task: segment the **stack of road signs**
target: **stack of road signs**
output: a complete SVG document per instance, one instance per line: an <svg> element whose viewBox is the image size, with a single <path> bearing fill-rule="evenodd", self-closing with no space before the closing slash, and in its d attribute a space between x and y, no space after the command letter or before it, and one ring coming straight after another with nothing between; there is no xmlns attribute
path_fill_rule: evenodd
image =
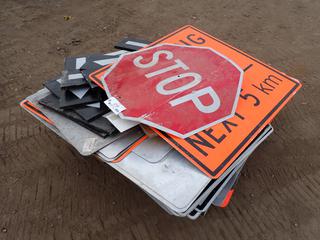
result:
<svg viewBox="0 0 320 240"><path fill-rule="evenodd" d="M115 45L119 51L111 53L67 58L62 76L44 83L45 87L22 101L21 106L84 155L92 154L115 169L135 183L166 211L173 215L195 219L206 212L211 206L225 207L230 200L242 168L250 155L273 131L270 122L298 90L301 86L299 82L227 44L191 26L186 26L152 43L137 39L125 38Z"/></svg>

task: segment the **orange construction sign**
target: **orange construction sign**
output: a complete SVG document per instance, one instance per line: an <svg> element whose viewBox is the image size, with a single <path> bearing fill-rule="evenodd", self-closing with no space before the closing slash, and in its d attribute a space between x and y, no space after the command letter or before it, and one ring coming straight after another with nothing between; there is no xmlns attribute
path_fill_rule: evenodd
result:
<svg viewBox="0 0 320 240"><path fill-rule="evenodd" d="M209 47L220 53L233 61L244 70L244 75L242 88L235 116L225 121L205 130L184 139L179 138L161 131L154 129L159 135L196 166L210 177L217 178L228 168L259 133L275 116L284 106L298 90L301 86L298 80L292 78L267 65L243 52L227 44L192 26L185 26L151 44L150 46L161 43L167 43ZM100 80L108 66L98 70L90 75L90 79L101 86Z"/></svg>

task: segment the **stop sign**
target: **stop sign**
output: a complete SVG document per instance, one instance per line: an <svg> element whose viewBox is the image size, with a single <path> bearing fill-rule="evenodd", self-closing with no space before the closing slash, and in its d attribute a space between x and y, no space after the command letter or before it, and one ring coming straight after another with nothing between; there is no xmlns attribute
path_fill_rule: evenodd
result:
<svg viewBox="0 0 320 240"><path fill-rule="evenodd" d="M242 69L225 56L209 48L176 45L172 44L161 44L135 52L122 55L119 59L106 73L102 78L107 95L122 106L123 111L119 114L121 118L140 122L182 138L190 136L213 125L233 116L238 101L243 75Z"/></svg>

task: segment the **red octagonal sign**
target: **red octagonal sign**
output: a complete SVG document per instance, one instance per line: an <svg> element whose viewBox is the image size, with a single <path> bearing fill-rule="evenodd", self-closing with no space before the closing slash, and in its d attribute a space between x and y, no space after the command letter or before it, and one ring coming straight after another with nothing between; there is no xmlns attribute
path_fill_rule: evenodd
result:
<svg viewBox="0 0 320 240"><path fill-rule="evenodd" d="M161 44L135 52L122 55L119 59L106 73L102 78L109 99L117 102L124 110L119 114L121 118L140 122L182 138L188 137L217 123L221 122L234 115L240 92L243 75L243 70L231 60L210 48L177 45L171 44Z"/></svg>

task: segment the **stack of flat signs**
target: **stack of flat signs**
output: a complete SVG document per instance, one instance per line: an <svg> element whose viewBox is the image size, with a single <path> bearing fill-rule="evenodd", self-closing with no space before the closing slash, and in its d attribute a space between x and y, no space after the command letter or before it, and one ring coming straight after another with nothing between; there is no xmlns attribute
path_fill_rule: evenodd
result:
<svg viewBox="0 0 320 240"><path fill-rule="evenodd" d="M107 99L106 92L89 79L89 74L94 71L104 66L114 63L120 55L128 52L137 50L147 45L149 42L144 40L125 38L119 42L116 47L121 50L110 53L85 55L76 57L66 57L64 65L64 70L61 77L53 80L49 80L44 83L45 88L49 90L50 94L39 100L39 104L64 116L93 132L98 135L105 138L126 130L137 125L121 121L119 118L114 116L103 102ZM115 122L114 126L110 121Z"/></svg>
<svg viewBox="0 0 320 240"><path fill-rule="evenodd" d="M84 90L87 92L84 94L78 95L72 92L73 88L62 87L61 80L57 79L58 80L52 80L45 82L44 86L50 91L50 94L39 100L40 104L74 121L99 135L99 136L106 137L111 135L117 133L117 129L105 118L102 116L110 111L103 102L106 98L104 93L100 90L99 94L99 88ZM83 85L87 89L89 85Z"/></svg>
<svg viewBox="0 0 320 240"><path fill-rule="evenodd" d="M235 190L241 171L255 149L267 139L273 131L271 122L275 116L301 86L299 82L232 47L191 26L186 26L153 43L135 38L124 38L115 45L116 51L109 53L99 53L66 58L61 76L44 82L44 87L21 102L21 106L30 114L71 145L83 156L93 155L132 181L166 212L174 216L195 219L206 213L211 206L222 207L227 206ZM200 90L192 91L188 95L180 96L182 103L187 102L191 110L178 112L185 115L180 119L166 108L162 113L166 114L160 124L150 124L150 121L143 121L143 117L156 118L165 105L152 97L147 98L150 83L159 83L154 77L166 72L177 74L162 81L171 86L162 89L162 93L181 91L186 88L183 84L194 87L194 82L175 84L186 76L196 76L179 74L177 66L164 63L162 70L156 69L151 73L140 75L152 78L145 83L140 76L130 83L129 78L136 74L135 70L129 71L127 66L132 67L131 60L127 60L127 65L117 72L115 67L126 57L140 55L134 60L143 71L157 57L157 62L171 60L175 48L180 48L181 57L190 63L184 70L196 66L210 72L205 79L211 84L216 79L209 74L217 74L220 70L221 76L229 83L233 81L227 75L231 72L226 66L237 65L237 72L241 73L236 85L237 89L236 103L232 105L235 114L212 125L206 125L187 135L174 135L174 131L168 131L164 124L176 123L187 127L195 122L187 117L196 117L201 120L206 119L190 112L194 110L193 103L198 102L202 107L207 107L202 101ZM190 46L211 49L209 53L219 55L211 58L223 62L222 67L209 65L206 58L199 59L191 54L186 54L186 49ZM126 117L123 111L139 109L137 102L150 104L152 112L142 112L140 118ZM226 98L230 95L230 90L219 77L219 88ZM168 48L152 55L145 52L159 47ZM229 60L229 65L219 58L222 56ZM140 92L146 95L134 93L132 85ZM210 105L220 101L215 98ZM183 52L180 45L187 45ZM112 85L111 73L116 84ZM202 111L209 114L212 118L212 112ZM121 81L129 81L127 86ZM116 93L111 95L110 89ZM123 94L118 94L119 88ZM133 98L124 98L128 95ZM144 57L140 56L144 52Z"/></svg>
<svg viewBox="0 0 320 240"><path fill-rule="evenodd" d="M27 98L21 105L30 113L58 135L72 145L83 155L94 154L100 159L133 181L162 207L168 213L177 216L195 219L207 211L210 205L221 206L226 205L226 200L238 177L239 173L247 158L243 157L234 165L219 179L214 181L202 173L167 143L148 128L141 129L136 122L126 121L113 114L104 103L106 96L104 91L88 78L91 72L104 65L112 63L122 54L134 50L127 46L123 46L125 42L133 43L126 39L118 42L117 46L126 48L109 54L96 54L78 57L68 57L65 61L65 68L61 77L44 82L44 88ZM248 156L249 150L243 156ZM261 138L268 135L261 134ZM164 167L168 171L163 171Z"/></svg>

